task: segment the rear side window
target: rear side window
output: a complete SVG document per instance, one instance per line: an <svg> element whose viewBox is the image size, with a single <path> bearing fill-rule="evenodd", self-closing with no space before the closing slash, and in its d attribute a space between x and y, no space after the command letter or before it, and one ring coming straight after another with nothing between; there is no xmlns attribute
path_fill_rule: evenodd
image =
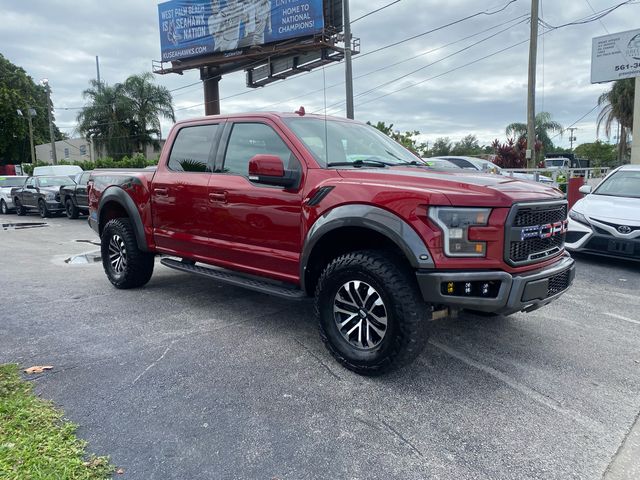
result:
<svg viewBox="0 0 640 480"><path fill-rule="evenodd" d="M179 131L172 148L169 159L168 169L179 172L211 172L211 159L218 127L217 123L183 128Z"/></svg>

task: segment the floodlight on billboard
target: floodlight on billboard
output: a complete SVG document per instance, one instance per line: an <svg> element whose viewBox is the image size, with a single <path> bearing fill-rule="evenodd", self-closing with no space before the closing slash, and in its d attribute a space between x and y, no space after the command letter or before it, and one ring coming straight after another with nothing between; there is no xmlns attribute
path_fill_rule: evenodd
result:
<svg viewBox="0 0 640 480"><path fill-rule="evenodd" d="M594 38L592 39L592 47L591 83L601 83L640 76L640 29L637 29Z"/></svg>
<svg viewBox="0 0 640 480"><path fill-rule="evenodd" d="M223 54L251 47L255 47L297 38L312 36L321 32L325 29L323 0L172 0L158 5L161 46L161 57L163 62L172 61L205 55Z"/></svg>

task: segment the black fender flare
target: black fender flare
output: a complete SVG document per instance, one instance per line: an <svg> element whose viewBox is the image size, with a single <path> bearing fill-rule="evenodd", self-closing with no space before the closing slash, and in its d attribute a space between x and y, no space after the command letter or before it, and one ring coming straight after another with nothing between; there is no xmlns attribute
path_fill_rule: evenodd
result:
<svg viewBox="0 0 640 480"><path fill-rule="evenodd" d="M98 208L98 216L99 234L101 237L102 231L102 218L103 206L109 202L114 202L120 205L126 212L132 223L138 246L141 251L148 251L144 227L140 214L136 205L129 195L122 189L116 186L110 186L105 190L101 196Z"/></svg>
<svg viewBox="0 0 640 480"><path fill-rule="evenodd" d="M305 290L307 264L315 246L324 235L336 229L344 227L356 227L367 228L383 235L396 244L404 254L413 268L418 269L431 269L435 268L430 252L424 242L413 228L399 216L381 208L365 204L350 204L334 208L323 214L311 227L305 239L300 265L300 282L303 290Z"/></svg>

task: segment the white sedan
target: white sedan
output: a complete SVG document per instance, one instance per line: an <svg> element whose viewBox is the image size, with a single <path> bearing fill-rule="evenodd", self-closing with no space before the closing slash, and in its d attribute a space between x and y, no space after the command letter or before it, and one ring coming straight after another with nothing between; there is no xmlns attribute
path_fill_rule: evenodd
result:
<svg viewBox="0 0 640 480"><path fill-rule="evenodd" d="M11 188L21 186L25 183L27 176L0 176L0 213L6 214L14 209L13 200L11 196Z"/></svg>
<svg viewBox="0 0 640 480"><path fill-rule="evenodd" d="M569 213L569 228L567 233L565 247L571 251L584 252L635 260L640 260L640 165L626 165L613 170L592 192L592 187L587 185L580 186L580 192L588 195L576 203Z"/></svg>

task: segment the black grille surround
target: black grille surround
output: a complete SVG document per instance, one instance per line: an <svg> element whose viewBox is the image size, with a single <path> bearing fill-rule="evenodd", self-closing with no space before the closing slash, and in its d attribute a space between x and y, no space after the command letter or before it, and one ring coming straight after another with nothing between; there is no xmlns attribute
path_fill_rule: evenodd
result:
<svg viewBox="0 0 640 480"><path fill-rule="evenodd" d="M505 261L512 266L520 266L532 264L558 256L563 253L566 234L565 232L556 233L547 238L536 236L525 238L524 234L532 234L538 231L535 227L541 227L545 225L562 223L566 222L568 209L566 200L555 200L557 201L542 202L520 203L513 205L505 223L505 247L504 251Z"/></svg>

